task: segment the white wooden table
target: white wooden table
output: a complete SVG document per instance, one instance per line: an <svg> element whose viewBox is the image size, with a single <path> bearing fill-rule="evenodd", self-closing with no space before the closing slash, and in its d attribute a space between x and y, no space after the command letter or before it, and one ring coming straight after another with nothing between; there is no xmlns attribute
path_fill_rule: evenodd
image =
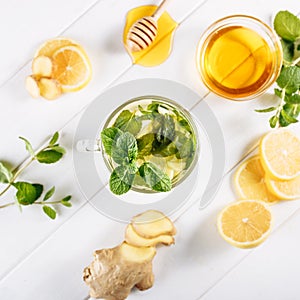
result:
<svg viewBox="0 0 300 300"><path fill-rule="evenodd" d="M153 0L41 0L2 0L0 4L0 110L1 130L0 161L13 161L17 165L26 158L24 147L18 136L25 136L37 147L56 130L62 130L62 143L68 148L68 153L61 163L50 167L34 164L22 176L28 180L41 182L48 188L55 184L60 195L73 194L73 208L60 210L58 219L52 221L42 214L39 207L24 208L22 215L15 206L0 211L0 299L82 300L88 295L88 289L82 279L82 269L92 261L92 254L95 249L114 246L122 240L124 225L105 217L96 211L81 194L73 171L72 150L72 141L79 120L86 106L105 89L122 82L142 78L162 78L178 81L195 90L212 109L222 127L225 140L226 154L225 176L222 185L213 203L203 210L199 210L196 203L175 222L179 232L174 247L159 249L159 254L154 262L156 281L153 288L144 292L134 292L128 299L203 299L207 300L226 299L281 299L290 300L299 299L300 254L300 201L281 203L271 208L274 214L275 224L271 237L262 245L252 250L241 250L230 246L219 237L216 227L216 214L224 205L236 199L231 184L232 172L249 147L260 135L269 130L267 117L254 112L255 108L264 107L273 92L256 100L243 103L237 103L222 99L207 92L200 81L195 62L195 51L200 36L207 26L220 17L237 13L253 15L269 23L277 11L286 9L296 14L300 13L299 0L256 0L250 1L228 0L173 0L167 10L179 24L171 56L160 66L149 68L133 65L122 44L122 33L127 11L136 6L147 4L158 4ZM79 93L68 94L53 102L31 99L24 88L24 77L30 73L30 63L35 50L44 41L55 36L66 36L78 41L85 47L90 56L94 71L93 81ZM11 190L0 201L4 203L12 200L13 194ZM172 260L167 258L172 251ZM116 98L116 107L120 104Z"/></svg>

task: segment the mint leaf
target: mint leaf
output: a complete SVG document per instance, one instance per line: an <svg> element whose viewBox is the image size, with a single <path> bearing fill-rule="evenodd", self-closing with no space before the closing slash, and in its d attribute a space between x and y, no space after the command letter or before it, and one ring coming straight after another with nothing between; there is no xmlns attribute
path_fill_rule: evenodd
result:
<svg viewBox="0 0 300 300"><path fill-rule="evenodd" d="M33 148L31 144L27 139L23 137L18 137L25 142L25 145L26 149L33 158L35 155Z"/></svg>
<svg viewBox="0 0 300 300"><path fill-rule="evenodd" d="M288 11L279 11L275 17L274 22L274 28L277 34L284 39L288 41L294 42L296 39L300 38L300 20L299 18Z"/></svg>
<svg viewBox="0 0 300 300"><path fill-rule="evenodd" d="M290 96L285 98L286 103L293 104L300 104L300 95L298 94L294 94Z"/></svg>
<svg viewBox="0 0 300 300"><path fill-rule="evenodd" d="M183 129L190 133L192 133L192 130L190 125L186 119L176 110L173 110L174 114L175 113L177 121L181 127Z"/></svg>
<svg viewBox="0 0 300 300"><path fill-rule="evenodd" d="M59 133L57 132L55 132L51 139L49 143L50 146L53 146L58 141L59 137Z"/></svg>
<svg viewBox="0 0 300 300"><path fill-rule="evenodd" d="M161 170L153 164L149 162L145 162L139 169L139 173L142 178L144 179L145 183L155 191L161 192L165 192L170 191L172 186L170 178Z"/></svg>
<svg viewBox="0 0 300 300"><path fill-rule="evenodd" d="M41 163L50 164L54 163L58 161L62 158L63 154L63 153L55 151L56 150L43 150L36 155L36 159Z"/></svg>
<svg viewBox="0 0 300 300"><path fill-rule="evenodd" d="M142 136L141 138L137 139L138 153L138 158L143 158L143 157L151 154L152 150L152 145L154 141L155 138L153 133L149 133L147 134Z"/></svg>
<svg viewBox="0 0 300 300"><path fill-rule="evenodd" d="M43 208L44 213L50 218L53 219L57 218L56 217L56 211L52 208L50 206L44 205Z"/></svg>
<svg viewBox="0 0 300 300"><path fill-rule="evenodd" d="M60 203L66 207L72 207L72 203L71 203L67 201L61 201L62 202Z"/></svg>
<svg viewBox="0 0 300 300"><path fill-rule="evenodd" d="M194 151L194 142L191 136L188 137L184 134L180 132L176 131L175 138L173 142L178 150L177 154L176 152L176 157L179 159L191 157Z"/></svg>
<svg viewBox="0 0 300 300"><path fill-rule="evenodd" d="M43 201L45 201L52 197L55 191L55 186L54 186L49 190L48 190L43 199Z"/></svg>
<svg viewBox="0 0 300 300"><path fill-rule="evenodd" d="M126 166L127 169L130 174L136 174L138 172L138 168L135 162L133 162L127 165Z"/></svg>
<svg viewBox="0 0 300 300"><path fill-rule="evenodd" d="M256 109L255 111L259 113L264 113L271 112L277 109L276 107L268 107L270 108L262 109Z"/></svg>
<svg viewBox="0 0 300 300"><path fill-rule="evenodd" d="M154 102L150 103L147 107L147 110L152 112L153 113L159 113L158 109L159 107L159 103L152 101Z"/></svg>
<svg viewBox="0 0 300 300"><path fill-rule="evenodd" d="M62 154L65 154L66 152L66 151L63 147L59 146L51 146L50 149L51 150L58 152Z"/></svg>
<svg viewBox="0 0 300 300"><path fill-rule="evenodd" d="M27 182L15 182L17 183L13 183L13 185L17 190L16 196L19 204L24 205L29 205L34 203L41 195L43 191L43 186L39 184L31 184Z"/></svg>
<svg viewBox="0 0 300 300"><path fill-rule="evenodd" d="M136 159L138 151L137 144L137 142L135 138L131 133L127 132L120 134L115 144L112 148L111 154L112 158L116 163L121 164L128 164L132 162Z"/></svg>
<svg viewBox="0 0 300 300"><path fill-rule="evenodd" d="M114 194L119 195L123 194L129 191L132 185L135 176L136 175L131 173L130 168L127 166L119 166L115 168L110 177L110 189Z"/></svg>
<svg viewBox="0 0 300 300"><path fill-rule="evenodd" d="M153 112L154 113L159 113L159 108L161 108L165 110L169 110L169 108L161 103L160 102L152 101L152 103L147 106L147 109Z"/></svg>
<svg viewBox="0 0 300 300"><path fill-rule="evenodd" d="M283 89L285 89L287 94L291 94L297 91L300 87L300 68L296 66L291 66L289 67L283 67L279 76L276 81L279 87Z"/></svg>
<svg viewBox="0 0 300 300"><path fill-rule="evenodd" d="M294 57L294 44L293 42L289 42L282 39L281 38L281 43L283 51L283 57L284 61L288 62L292 62Z"/></svg>
<svg viewBox="0 0 300 300"><path fill-rule="evenodd" d="M104 149L107 154L111 156L111 151L113 146L118 138L122 133L122 132L120 129L113 127L109 128L107 128L102 131L101 134L101 138Z"/></svg>
<svg viewBox="0 0 300 300"><path fill-rule="evenodd" d="M0 183L9 183L13 177L13 175L11 171L0 162Z"/></svg>
<svg viewBox="0 0 300 300"><path fill-rule="evenodd" d="M156 134L156 138L159 143L163 143L166 144L173 140L175 135L175 123L173 119L170 115L159 115L154 119L153 124L153 130Z"/></svg>
<svg viewBox="0 0 300 300"><path fill-rule="evenodd" d="M282 109L280 113L280 114L287 124L296 123L299 121L291 115L283 109Z"/></svg>
<svg viewBox="0 0 300 300"><path fill-rule="evenodd" d="M43 192L43 185L39 184L32 184L35 189L36 193L36 200L39 199Z"/></svg>
<svg viewBox="0 0 300 300"><path fill-rule="evenodd" d="M154 147L153 152L154 155L158 155L164 157L170 156L176 154L178 150L174 142L170 142L172 143L166 144L154 143Z"/></svg>
<svg viewBox="0 0 300 300"><path fill-rule="evenodd" d="M69 196L64 197L61 201L67 202L71 200L72 196L71 195L67 195Z"/></svg>
<svg viewBox="0 0 300 300"><path fill-rule="evenodd" d="M284 105L283 108L288 114L295 118L297 118L299 116L300 112L300 105L292 104L288 104L288 103Z"/></svg>
<svg viewBox="0 0 300 300"><path fill-rule="evenodd" d="M291 117L295 120L299 116L300 112L300 105L288 104L288 103L283 106L284 113L281 112L279 118L279 120L280 126L285 127L295 122L290 122L289 119L290 118L285 116L287 115Z"/></svg>
<svg viewBox="0 0 300 300"><path fill-rule="evenodd" d="M269 123L271 128L275 128L279 120L280 119L276 116L272 116L269 120Z"/></svg>
<svg viewBox="0 0 300 300"><path fill-rule="evenodd" d="M280 99L282 96L282 90L277 88L275 88L274 91L275 95L279 97Z"/></svg>
<svg viewBox="0 0 300 300"><path fill-rule="evenodd" d="M134 113L132 113L128 110L123 110L118 116L113 126L114 127L118 128L124 132L129 132L135 136L141 129L142 125L141 121L137 118L136 118Z"/></svg>
<svg viewBox="0 0 300 300"><path fill-rule="evenodd" d="M143 114L148 114L149 112L150 111L144 110L144 108L140 105L138 105L138 107L139 111Z"/></svg>

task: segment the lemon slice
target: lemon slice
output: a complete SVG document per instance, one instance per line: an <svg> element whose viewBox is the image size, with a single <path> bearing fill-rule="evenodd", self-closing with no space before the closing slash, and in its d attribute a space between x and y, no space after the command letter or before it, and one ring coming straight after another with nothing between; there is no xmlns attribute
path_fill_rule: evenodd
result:
<svg viewBox="0 0 300 300"><path fill-rule="evenodd" d="M278 129L269 133L262 138L260 144L260 149L261 161L264 168L268 176L273 179L278 180L290 180L296 178L300 173L300 141L298 137L293 133L285 129Z"/></svg>
<svg viewBox="0 0 300 300"><path fill-rule="evenodd" d="M173 173L173 177L172 178L176 176L184 170L186 164L185 160L181 159L177 159L174 154L173 156L170 157L166 159L166 163L167 167L168 170Z"/></svg>
<svg viewBox="0 0 300 300"><path fill-rule="evenodd" d="M256 247L264 241L270 233L271 229L272 217L271 213L268 208L267 204L261 201L255 200L241 200L233 203L225 207L218 216L217 227L218 225L218 230L223 239L232 245L241 248L249 248Z"/></svg>
<svg viewBox="0 0 300 300"><path fill-rule="evenodd" d="M268 177L266 177L266 182L267 186L270 191L271 192L279 198L285 200L291 200L300 199L300 176L295 177L297 178L291 180L285 181L277 181L273 180Z"/></svg>
<svg viewBox="0 0 300 300"><path fill-rule="evenodd" d="M77 91L81 89L87 85L91 78L92 70L90 62L88 56L82 48L77 46L72 45L60 48L54 53L52 59L53 59L54 69L52 75L61 85L64 92L70 92Z"/></svg>
<svg viewBox="0 0 300 300"><path fill-rule="evenodd" d="M35 57L41 56L45 56L52 57L55 52L59 49L66 46L75 45L79 46L76 42L71 39L62 37L58 38L56 38L48 40L39 47L34 56Z"/></svg>
<svg viewBox="0 0 300 300"><path fill-rule="evenodd" d="M161 171L165 172L167 168L166 161L167 160L163 157L159 156L148 155L150 156L145 156L144 159L146 162L150 162L157 166Z"/></svg>
<svg viewBox="0 0 300 300"><path fill-rule="evenodd" d="M265 180L265 173L263 168L261 164L259 155L252 157L244 162L240 166L237 170L234 177L234 183L236 191L238 195L241 199L259 199L266 202L270 203L274 203L279 200L276 196L269 192Z"/></svg>

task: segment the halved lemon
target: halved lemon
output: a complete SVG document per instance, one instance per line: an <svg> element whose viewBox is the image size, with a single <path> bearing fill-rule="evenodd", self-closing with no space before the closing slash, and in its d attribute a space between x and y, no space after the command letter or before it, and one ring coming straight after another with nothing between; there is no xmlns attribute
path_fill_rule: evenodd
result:
<svg viewBox="0 0 300 300"><path fill-rule="evenodd" d="M232 245L241 248L249 248L256 247L264 241L271 232L272 216L267 204L258 200L241 200L233 203L225 207L218 216L217 226L219 232L223 239Z"/></svg>
<svg viewBox="0 0 300 300"><path fill-rule="evenodd" d="M234 183L236 191L238 195L241 199L259 199L266 202L270 203L274 203L279 200L276 196L269 192L265 180L265 172L262 166L260 161L260 157L258 155L250 158L240 165L235 174L234 179Z"/></svg>
<svg viewBox="0 0 300 300"><path fill-rule="evenodd" d="M269 133L262 138L260 144L260 149L261 161L264 168L268 176L276 180L290 180L297 177L300 173L300 140L295 134L288 130L284 129L277 129Z"/></svg>
<svg viewBox="0 0 300 300"><path fill-rule="evenodd" d="M76 91L81 89L87 85L91 78L92 70L90 62L88 56L82 48L77 46L72 45L60 48L54 53L52 57L54 66L52 77L56 79L61 85L64 92L71 92Z"/></svg>
<svg viewBox="0 0 300 300"><path fill-rule="evenodd" d="M295 177L297 178L291 180L285 181L279 181L273 180L268 177L266 177L266 182L267 186L270 191L271 192L279 198L285 200L291 200L300 199L300 176Z"/></svg>
<svg viewBox="0 0 300 300"><path fill-rule="evenodd" d="M59 49L66 46L75 45L79 46L76 42L71 39L62 37L58 38L56 38L48 40L39 47L34 56L34 57L43 56L41 55L45 56L52 57L55 52Z"/></svg>

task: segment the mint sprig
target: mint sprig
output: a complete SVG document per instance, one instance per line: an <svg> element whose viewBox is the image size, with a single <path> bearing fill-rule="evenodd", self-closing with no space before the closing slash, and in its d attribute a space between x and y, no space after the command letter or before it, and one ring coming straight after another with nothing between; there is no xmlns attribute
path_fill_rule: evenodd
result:
<svg viewBox="0 0 300 300"><path fill-rule="evenodd" d="M3 208L14 205L18 205L19 207L33 205L43 205L43 212L47 214L52 219L56 219L56 212L54 207L48 206L51 205L60 204L67 207L72 207L70 202L71 196L68 196L58 201L48 201L53 196L55 191L55 186L46 192L42 201L37 201L40 199L44 189L43 185L38 183L32 183L24 181L17 181L17 179L24 170L34 161L44 164L50 164L55 163L61 159L66 152L64 148L60 146L58 142L59 138L59 134L57 131L51 138L48 144L38 151L35 152L30 142L24 137L19 138L24 141L26 149L30 155L29 159L22 164L21 166L14 170L8 167L0 161L0 183L6 184L6 186L0 193L0 198L10 187L14 187L16 190L15 198L17 200L0 206L0 209ZM47 200L47 205L44 204Z"/></svg>
<svg viewBox="0 0 300 300"><path fill-rule="evenodd" d="M300 33L300 20L298 17L287 11L279 11L274 20L274 28L279 37L280 37L283 50L283 66L277 81L278 88L275 88L275 94L280 100L278 105L263 109L256 110L256 112L263 113L267 113L275 111L275 113L269 120L270 128L281 127L285 127L298 122L298 118L300 111L300 65L299 67L300 59L299 47Z"/></svg>

